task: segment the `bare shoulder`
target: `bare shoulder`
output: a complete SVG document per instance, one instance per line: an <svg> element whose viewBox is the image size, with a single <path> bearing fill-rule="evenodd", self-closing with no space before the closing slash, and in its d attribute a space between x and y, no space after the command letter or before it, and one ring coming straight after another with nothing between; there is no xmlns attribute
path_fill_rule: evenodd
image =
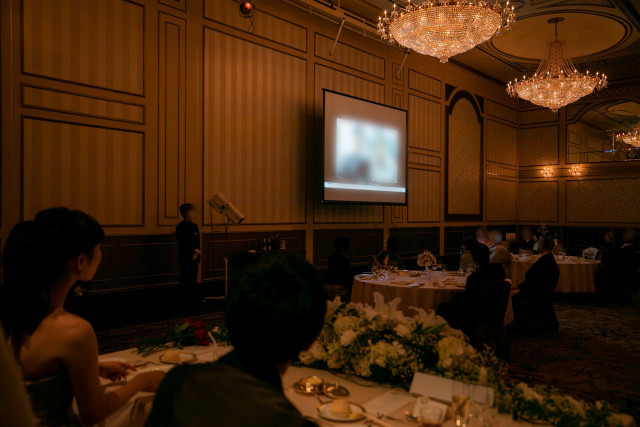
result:
<svg viewBox="0 0 640 427"><path fill-rule="evenodd" d="M54 333L59 341L66 344L77 344L85 342L92 342L96 340L95 333L90 323L84 319L76 315L66 312L61 313L50 316L48 327L52 333Z"/></svg>

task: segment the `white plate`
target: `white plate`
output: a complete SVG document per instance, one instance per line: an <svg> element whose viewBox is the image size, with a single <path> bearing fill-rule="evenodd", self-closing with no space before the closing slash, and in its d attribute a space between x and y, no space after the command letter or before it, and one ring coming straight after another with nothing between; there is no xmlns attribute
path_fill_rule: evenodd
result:
<svg viewBox="0 0 640 427"><path fill-rule="evenodd" d="M362 420L365 418L364 413L365 411L363 407L357 404L349 402L350 403L351 415L350 417L346 417L333 414L330 410L331 404L334 402L329 402L318 405L317 410L319 416L327 420L337 422L354 422Z"/></svg>
<svg viewBox="0 0 640 427"><path fill-rule="evenodd" d="M184 364L189 364L194 362L197 358L196 354L185 352L179 352L180 361L170 361L164 360L164 353L163 355L159 357L160 362L167 364L179 365Z"/></svg>

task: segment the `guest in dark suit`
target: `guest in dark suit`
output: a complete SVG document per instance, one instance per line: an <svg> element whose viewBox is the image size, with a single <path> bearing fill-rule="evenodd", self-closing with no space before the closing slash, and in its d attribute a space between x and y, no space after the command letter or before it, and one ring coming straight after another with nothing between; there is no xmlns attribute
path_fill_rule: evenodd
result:
<svg viewBox="0 0 640 427"><path fill-rule="evenodd" d="M533 229L529 226L523 226L520 231L520 237L518 241L518 249L523 250L533 251L536 243L535 236Z"/></svg>
<svg viewBox="0 0 640 427"><path fill-rule="evenodd" d="M473 261L477 267L475 271L467 277L465 290L462 298L455 300L451 303L443 303L438 307L437 314L443 317L454 327L461 328L464 330L468 330L473 322L473 313L471 312L478 294L479 289L487 282L499 280L505 280L505 273L501 264L490 263L490 252L487 246L472 239L465 241L465 246L471 254Z"/></svg>
<svg viewBox="0 0 640 427"><path fill-rule="evenodd" d="M607 244L607 248L602 256L603 267L596 277L596 289L598 293L603 300L616 302L629 302L631 299L631 292L637 292L640 280L638 272L637 245L637 237L634 229L630 228L624 230L623 235L623 243L619 246L614 245L612 233L608 233L605 237Z"/></svg>
<svg viewBox="0 0 640 427"><path fill-rule="evenodd" d="M328 262L327 283L333 285L338 285L346 290L350 296L353 280L353 275L349 259L346 256L350 249L350 239L344 236L338 236L334 242L334 248L335 252L329 256Z"/></svg>
<svg viewBox="0 0 640 427"><path fill-rule="evenodd" d="M178 245L178 260L180 268L180 282L185 300L191 303L195 303L195 285L197 281L198 269L200 261L200 239L199 228L193 221L194 206L191 204L181 204L179 210L184 219L176 226L176 234Z"/></svg>
<svg viewBox="0 0 640 427"><path fill-rule="evenodd" d="M326 307L326 291L314 267L304 260L294 255L279 254L269 257L264 257L241 277L228 295L225 310L225 318L234 350L215 363L177 367L169 371L160 386L147 423L148 427L175 426L193 427L211 425L244 427L263 426L298 427L315 425L305 419L285 397L281 378L292 360L301 351L310 347L323 326Z"/></svg>
<svg viewBox="0 0 640 427"><path fill-rule="evenodd" d="M555 331L559 328L552 302L553 297L558 281L560 272L552 252L554 245L553 239L547 236L542 236L538 241L539 258L529 269L525 275L525 280L518 285L519 292L512 299L514 310L515 324L514 329L519 329L543 332Z"/></svg>

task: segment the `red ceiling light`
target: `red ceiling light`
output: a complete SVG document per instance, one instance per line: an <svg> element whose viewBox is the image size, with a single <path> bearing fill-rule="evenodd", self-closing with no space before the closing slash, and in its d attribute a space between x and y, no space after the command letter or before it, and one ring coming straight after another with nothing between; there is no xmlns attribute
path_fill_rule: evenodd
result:
<svg viewBox="0 0 640 427"><path fill-rule="evenodd" d="M255 12L255 5L253 1L241 1L239 7L240 16L248 18L253 16Z"/></svg>

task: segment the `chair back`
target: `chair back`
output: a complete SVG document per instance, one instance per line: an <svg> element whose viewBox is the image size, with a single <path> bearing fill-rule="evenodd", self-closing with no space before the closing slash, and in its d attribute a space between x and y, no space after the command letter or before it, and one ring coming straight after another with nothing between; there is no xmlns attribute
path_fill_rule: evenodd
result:
<svg viewBox="0 0 640 427"><path fill-rule="evenodd" d="M478 290L477 297L475 303L476 323L489 328L499 328L502 326L508 304L511 288L511 284L506 281L491 281L483 284Z"/></svg>

